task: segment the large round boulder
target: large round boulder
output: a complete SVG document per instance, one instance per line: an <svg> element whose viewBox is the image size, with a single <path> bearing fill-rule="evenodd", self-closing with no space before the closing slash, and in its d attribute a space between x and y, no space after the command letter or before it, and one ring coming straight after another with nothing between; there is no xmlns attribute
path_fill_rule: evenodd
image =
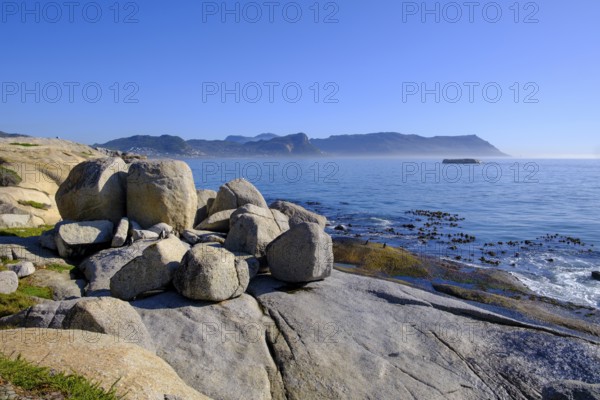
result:
<svg viewBox="0 0 600 400"><path fill-rule="evenodd" d="M185 162L176 160L154 160L152 161L139 161L131 164L127 178L127 214L130 220L135 220L145 229L161 222L170 224L178 233L193 227L196 211L197 197L191 169Z"/></svg>
<svg viewBox="0 0 600 400"><path fill-rule="evenodd" d="M322 280L330 275L333 265L333 252L332 239L317 223L302 223L285 232L267 246L267 261L273 277L284 282L301 283Z"/></svg>
<svg viewBox="0 0 600 400"><path fill-rule="evenodd" d="M264 208L268 208L267 204L262 195L254 185L244 179L236 179L221 186L210 210L210 215L217 213L224 210L236 209L247 204L252 204Z"/></svg>
<svg viewBox="0 0 600 400"><path fill-rule="evenodd" d="M249 283L249 271L247 263L236 262L236 256L229 251L217 245L200 244L193 247L183 258L181 267L175 273L173 283L177 291L184 296L193 300L222 301L236 297L244 293Z"/></svg>
<svg viewBox="0 0 600 400"><path fill-rule="evenodd" d="M97 220L109 220L116 225L126 213L126 179L128 167L121 158L103 158L82 162L73 168L66 179L60 186L55 197L59 211L63 219L76 221Z"/></svg>
<svg viewBox="0 0 600 400"><path fill-rule="evenodd" d="M257 257L264 257L267 245L271 242L283 232L289 229L288 218L277 210L272 210L260 207L251 204L247 204L235 211L230 218L230 229L224 247L233 252L243 252L251 254Z"/></svg>

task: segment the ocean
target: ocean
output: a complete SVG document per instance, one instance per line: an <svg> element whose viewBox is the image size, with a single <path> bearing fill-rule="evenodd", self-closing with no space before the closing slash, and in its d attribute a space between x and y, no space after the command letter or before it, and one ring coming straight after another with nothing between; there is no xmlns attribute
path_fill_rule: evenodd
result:
<svg viewBox="0 0 600 400"><path fill-rule="evenodd" d="M319 158L310 159L186 159L193 171L197 188L217 190L225 182L240 177L250 181L262 192L268 203L278 199L291 201L327 216L331 223L328 232L335 236L347 236L402 246L412 251L444 258L483 268L493 267L509 271L538 294L600 308L600 282L591 279L591 271L600 269L600 160L555 160L489 159L480 164L464 165L444 164L439 160L424 160L393 158Z"/></svg>

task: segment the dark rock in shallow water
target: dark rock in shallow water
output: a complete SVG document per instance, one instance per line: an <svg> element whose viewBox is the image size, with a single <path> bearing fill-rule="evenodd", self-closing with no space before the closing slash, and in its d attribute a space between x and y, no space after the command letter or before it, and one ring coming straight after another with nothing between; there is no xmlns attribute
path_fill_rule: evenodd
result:
<svg viewBox="0 0 600 400"><path fill-rule="evenodd" d="M592 279L594 279L600 281L600 271L593 271L591 277L592 275Z"/></svg>

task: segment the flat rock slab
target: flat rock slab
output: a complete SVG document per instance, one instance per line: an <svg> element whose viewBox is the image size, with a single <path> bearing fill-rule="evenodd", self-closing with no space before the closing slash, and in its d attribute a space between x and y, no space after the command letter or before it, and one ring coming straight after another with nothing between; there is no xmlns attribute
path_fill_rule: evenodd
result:
<svg viewBox="0 0 600 400"><path fill-rule="evenodd" d="M279 335L269 337L271 349L282 375L288 399L324 398L333 399L393 398L408 399L515 399L538 398L546 382L560 379L597 380L600 375L600 347L587 341L509 319L462 302L390 282L333 271L331 278L301 286L290 286L261 275L251 282L248 292L256 297L261 306L275 322Z"/></svg>
<svg viewBox="0 0 600 400"><path fill-rule="evenodd" d="M245 294L235 299L220 303L212 303L189 300L173 292L167 292L162 294L133 302L156 345L157 354L171 365L184 381L199 391L216 399L259 399L284 398L283 386L275 363L271 357L265 338L267 329L275 326L269 318L264 316L256 301L251 297Z"/></svg>
<svg viewBox="0 0 600 400"><path fill-rule="evenodd" d="M0 256L5 257L10 260L21 260L33 262L35 266L41 266L51 264L66 264L63 259L58 257L57 253L42 247L39 241L39 237L20 238L16 237L4 237L0 236Z"/></svg>
<svg viewBox="0 0 600 400"><path fill-rule="evenodd" d="M150 352L136 345L124 342L113 336L76 330L20 329L1 331L0 351L13 357L17 355L34 364L54 369L68 374L74 371L101 385L106 391L114 385L118 395L132 400L163 399L167 396L174 396L188 400L204 400L208 398L191 388L182 381L168 364Z"/></svg>

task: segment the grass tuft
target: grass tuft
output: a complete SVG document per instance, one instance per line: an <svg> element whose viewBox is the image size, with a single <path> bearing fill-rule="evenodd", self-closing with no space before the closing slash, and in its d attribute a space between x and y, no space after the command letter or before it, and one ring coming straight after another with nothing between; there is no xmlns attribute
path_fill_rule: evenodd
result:
<svg viewBox="0 0 600 400"><path fill-rule="evenodd" d="M45 269L53 271L62 273L65 272L70 272L76 268L75 266L68 264L59 264L53 263L55 264L49 264L45 266Z"/></svg>
<svg viewBox="0 0 600 400"><path fill-rule="evenodd" d="M35 297L51 300L53 300L53 290L48 287L42 287L34 285L30 285L26 279L22 279L19 284L19 287L16 293L20 293L26 296Z"/></svg>
<svg viewBox="0 0 600 400"><path fill-rule="evenodd" d="M49 210L51 207L51 205L29 200L28 201L20 200L19 199L18 203L24 206L29 206L38 209L45 210Z"/></svg>
<svg viewBox="0 0 600 400"><path fill-rule="evenodd" d="M35 299L28 295L18 291L11 294L0 294L0 317L3 317L15 314L28 308L38 303Z"/></svg>
<svg viewBox="0 0 600 400"><path fill-rule="evenodd" d="M53 226L48 225L44 225L39 227L33 228L0 228L0 236L10 236L24 238L38 236L47 231L53 229Z"/></svg>
<svg viewBox="0 0 600 400"><path fill-rule="evenodd" d="M58 391L70 399L79 400L117 400L123 398L116 395L114 388L109 391L102 389L99 384L88 381L85 377L75 374L67 375L62 372L56 373L48 368L35 365L19 357L13 360L0 352L0 375L14 385L24 389L36 392L40 394L50 393Z"/></svg>
<svg viewBox="0 0 600 400"><path fill-rule="evenodd" d="M36 147L40 144L28 143L13 142L9 144L14 146L29 147Z"/></svg>

